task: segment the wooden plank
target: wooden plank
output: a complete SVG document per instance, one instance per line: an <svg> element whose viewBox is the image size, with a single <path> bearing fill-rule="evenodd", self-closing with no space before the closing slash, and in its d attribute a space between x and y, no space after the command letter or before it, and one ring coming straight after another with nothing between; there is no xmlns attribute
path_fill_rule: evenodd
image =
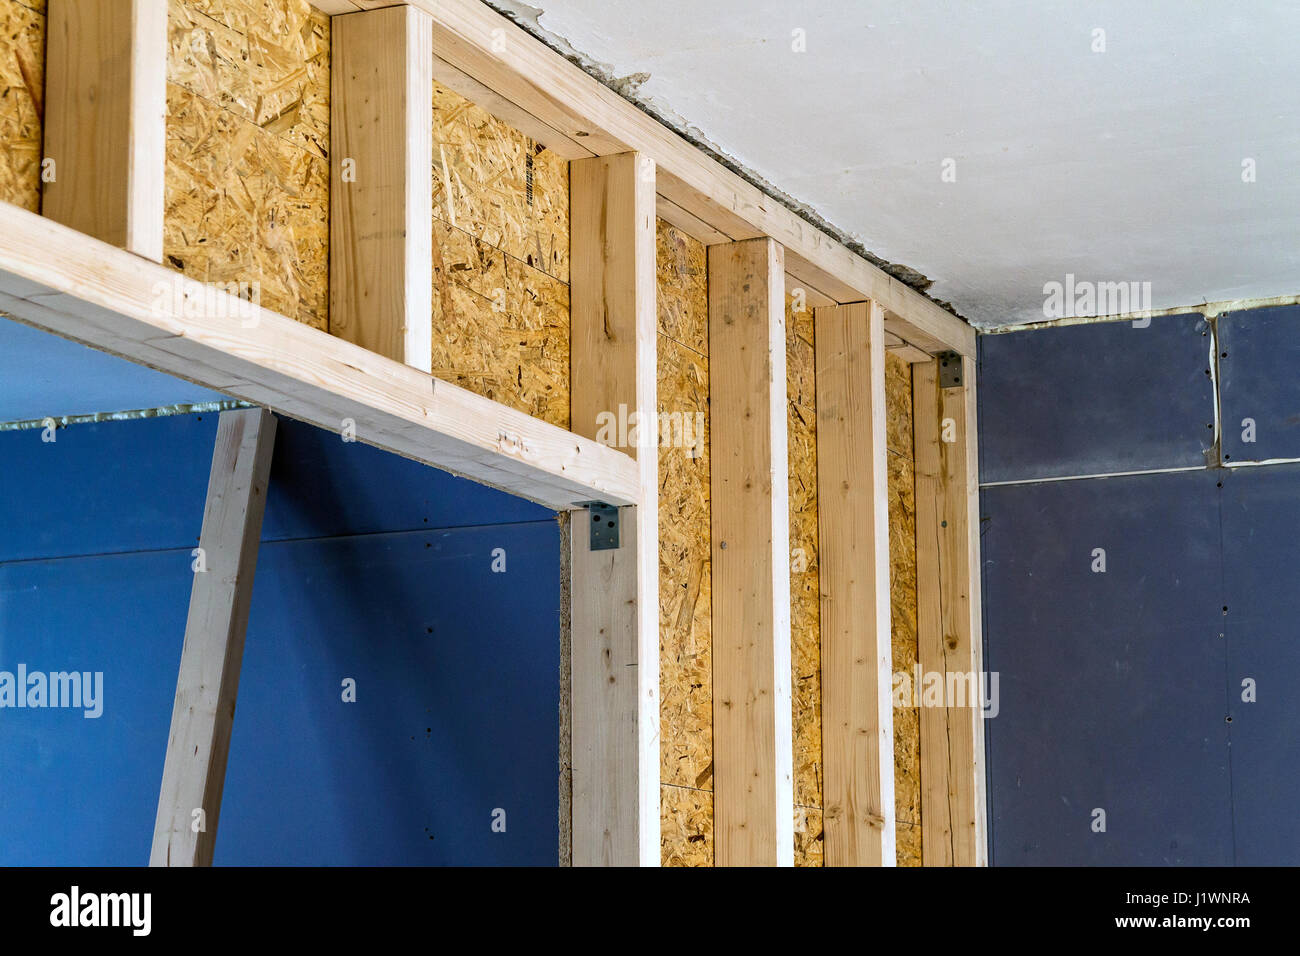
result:
<svg viewBox="0 0 1300 956"><path fill-rule="evenodd" d="M362 9L350 0L311 0L311 5L322 12L330 16L353 13Z"/></svg>
<svg viewBox="0 0 1300 956"><path fill-rule="evenodd" d="M150 858L150 866L211 866L213 856L270 469L276 421L265 409L241 409L220 413L197 559L205 563L195 570Z"/></svg>
<svg viewBox="0 0 1300 956"><path fill-rule="evenodd" d="M691 216L733 240L770 236L786 248L786 265L792 274L843 303L871 299L884 307L887 320L898 324L901 337L928 351L951 349L974 356L975 330L945 309L837 242L568 61L478 0L409 0L434 19L434 47L439 58L494 92L498 103L503 99L567 141L567 149L584 149L601 156L637 150L657 163L659 193ZM390 6L393 0L356 0L365 8ZM566 149L566 144L542 141L553 148Z"/></svg>
<svg viewBox="0 0 1300 956"><path fill-rule="evenodd" d="M571 418L576 434L616 442L625 434L632 442L626 451L636 458L642 495L637 507L621 509L621 546L608 550L589 550L591 517L582 511L573 516L571 613L573 864L578 865L658 865L660 856L658 717L659 647L656 324L655 197L653 164L634 153L572 161L570 168L571 252Z"/></svg>
<svg viewBox="0 0 1300 956"><path fill-rule="evenodd" d="M43 187L42 210L54 220L158 263L162 259L166 117L167 1L159 0L50 0L47 9L46 97L44 119L44 153L54 164Z"/></svg>
<svg viewBox="0 0 1300 956"><path fill-rule="evenodd" d="M594 498L618 505L637 504L641 495L638 462L622 452L544 422L288 318L221 292L17 207L0 203L0 309L23 322L339 433L349 422L356 439L561 510Z"/></svg>
<svg viewBox="0 0 1300 956"><path fill-rule="evenodd" d="M975 367L972 359L964 358L961 385L942 389L935 361L913 365L916 479L917 577L919 663L923 675L938 673L949 687L949 675L974 675L974 696L970 692L970 677L950 683L964 689L963 697L945 696L943 707L920 706L923 864L928 865L987 866L987 825L984 762L984 728L979 692L983 684L979 567L979 539Z"/></svg>
<svg viewBox="0 0 1300 956"><path fill-rule="evenodd" d="M818 558L821 595L822 713L824 785L825 864L829 866L893 866L895 862L895 823L889 549L883 310L876 303L858 303L815 310L819 540Z"/></svg>
<svg viewBox="0 0 1300 956"><path fill-rule="evenodd" d="M335 16L331 22L331 133L330 326L332 333L370 350L428 372L432 366L432 146L431 105L433 82L432 22L426 15L409 6Z"/></svg>
<svg viewBox="0 0 1300 956"><path fill-rule="evenodd" d="M789 530L786 394L784 271L782 248L768 238L708 247L712 531L715 861L719 865L793 865L793 819Z"/></svg>

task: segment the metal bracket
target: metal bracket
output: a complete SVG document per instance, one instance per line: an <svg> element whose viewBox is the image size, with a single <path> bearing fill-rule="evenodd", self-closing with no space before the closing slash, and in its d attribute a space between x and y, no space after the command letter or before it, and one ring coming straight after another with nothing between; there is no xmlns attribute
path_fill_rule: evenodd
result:
<svg viewBox="0 0 1300 956"><path fill-rule="evenodd" d="M618 549L620 545L620 520L619 507L598 501L579 502L588 509L590 517L590 551L597 551Z"/></svg>
<svg viewBox="0 0 1300 956"><path fill-rule="evenodd" d="M945 351L934 354L939 367L940 388L960 387L962 383L962 356L954 351Z"/></svg>

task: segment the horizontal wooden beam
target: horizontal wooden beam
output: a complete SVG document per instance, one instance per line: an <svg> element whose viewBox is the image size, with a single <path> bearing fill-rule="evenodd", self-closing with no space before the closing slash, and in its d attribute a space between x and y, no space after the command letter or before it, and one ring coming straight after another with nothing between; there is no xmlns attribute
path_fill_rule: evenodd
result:
<svg viewBox="0 0 1300 956"><path fill-rule="evenodd" d="M770 237L786 248L786 269L799 280L821 290L839 303L872 299L884 308L886 328L927 353L951 349L972 357L975 353L975 330L931 300L845 247L630 103L479 0L410 0L410 4L429 13L434 23L435 78L465 92L472 85L491 91L491 101L478 104L568 158L638 151L657 163L657 192L680 211L674 224L690 221L710 230L713 243ZM395 5L393 0L353 0L366 9Z"/></svg>
<svg viewBox="0 0 1300 956"><path fill-rule="evenodd" d="M180 274L17 207L0 202L0 311L32 325L244 400L561 510L591 499L625 506L640 501L638 463L627 454L544 422L214 288L184 279Z"/></svg>

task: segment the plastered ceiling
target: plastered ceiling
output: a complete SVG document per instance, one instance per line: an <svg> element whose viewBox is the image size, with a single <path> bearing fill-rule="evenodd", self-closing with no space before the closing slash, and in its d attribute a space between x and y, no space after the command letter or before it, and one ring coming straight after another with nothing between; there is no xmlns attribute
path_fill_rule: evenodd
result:
<svg viewBox="0 0 1300 956"><path fill-rule="evenodd" d="M1133 304L1153 308L1300 294L1300 5L1289 0L1104 2L895 2L755 0L544 0L537 6L494 0L493 5L533 22L550 43L579 52L596 70L883 258L913 268L934 282L929 290L980 327L1043 320L1046 282L1150 282L1150 300Z"/></svg>

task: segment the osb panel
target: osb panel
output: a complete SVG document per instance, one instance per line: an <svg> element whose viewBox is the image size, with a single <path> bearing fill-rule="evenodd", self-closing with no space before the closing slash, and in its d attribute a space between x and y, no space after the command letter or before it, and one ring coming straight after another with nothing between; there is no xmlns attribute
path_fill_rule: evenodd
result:
<svg viewBox="0 0 1300 956"><path fill-rule="evenodd" d="M560 281L569 282L569 183L567 162L457 94L435 83L432 96L434 139L433 199L435 216L457 228Z"/></svg>
<svg viewBox="0 0 1300 956"><path fill-rule="evenodd" d="M909 458L913 457L913 433L911 365L887 351L885 364L887 449Z"/></svg>
<svg viewBox="0 0 1300 956"><path fill-rule="evenodd" d="M816 406L814 332L814 314L812 309L806 308L796 311L794 297L786 295L787 386L788 400L814 410Z"/></svg>
<svg viewBox="0 0 1300 956"><path fill-rule="evenodd" d="M906 824L900 823L897 827L896 865L900 867L922 867L921 838L921 832L919 824Z"/></svg>
<svg viewBox="0 0 1300 956"><path fill-rule="evenodd" d="M705 414L705 438L694 457L683 447L661 447L659 465L660 562L661 776L664 786L662 856L664 865L712 865L712 782L711 527L708 440L708 393L706 253L704 246L661 221L657 222L658 326L657 384L659 412L687 416Z"/></svg>
<svg viewBox="0 0 1300 956"><path fill-rule="evenodd" d="M711 556L709 486L710 478L706 421L705 443L694 458L682 447L661 447L659 462L659 530L661 682L661 781L678 785L712 790L712 757ZM690 416L707 411L708 369L705 357L663 336L658 337L658 390L660 411Z"/></svg>
<svg viewBox="0 0 1300 956"><path fill-rule="evenodd" d="M0 0L0 145L0 199L38 213L40 206L40 170L42 146L41 118L43 111L45 26L44 0L32 6L10 0Z"/></svg>
<svg viewBox="0 0 1300 956"><path fill-rule="evenodd" d="M262 305L319 328L328 328L329 124L329 20L303 0L169 0L168 109L164 261L197 281L258 283Z"/></svg>
<svg viewBox="0 0 1300 956"><path fill-rule="evenodd" d="M433 224L433 375L566 429L569 424L569 292L568 285L437 219Z"/></svg>
<svg viewBox="0 0 1300 956"><path fill-rule="evenodd" d="M890 452L888 456L889 525L890 529L892 664L895 673L905 673L911 682L918 657L917 631L914 466L911 458ZM912 706L896 707L894 711L895 779L896 816L899 823L920 823L920 757L919 712Z"/></svg>
<svg viewBox="0 0 1300 956"><path fill-rule="evenodd" d="M175 85L169 83L164 248L164 261L197 281L259 283L261 305L320 329L328 326L328 168L326 162L266 134L253 125Z"/></svg>
<svg viewBox="0 0 1300 956"><path fill-rule="evenodd" d="M666 866L712 866L714 861L713 834L713 796L711 792L667 785L661 785L661 865Z"/></svg>
<svg viewBox="0 0 1300 956"><path fill-rule="evenodd" d="M795 811L794 837L795 841L794 852L794 866L824 866L823 850L824 846L823 811L818 809L796 806Z"/></svg>
<svg viewBox="0 0 1300 956"><path fill-rule="evenodd" d="M658 332L705 356L708 351L707 288L707 251L704 245L659 218L657 229Z"/></svg>
<svg viewBox="0 0 1300 956"><path fill-rule="evenodd" d="M820 630L819 578L818 574L817 481L816 435L814 413L804 406L787 402L789 476L789 524L791 575L791 644L793 739L794 799L796 806L817 808L822 806Z"/></svg>

